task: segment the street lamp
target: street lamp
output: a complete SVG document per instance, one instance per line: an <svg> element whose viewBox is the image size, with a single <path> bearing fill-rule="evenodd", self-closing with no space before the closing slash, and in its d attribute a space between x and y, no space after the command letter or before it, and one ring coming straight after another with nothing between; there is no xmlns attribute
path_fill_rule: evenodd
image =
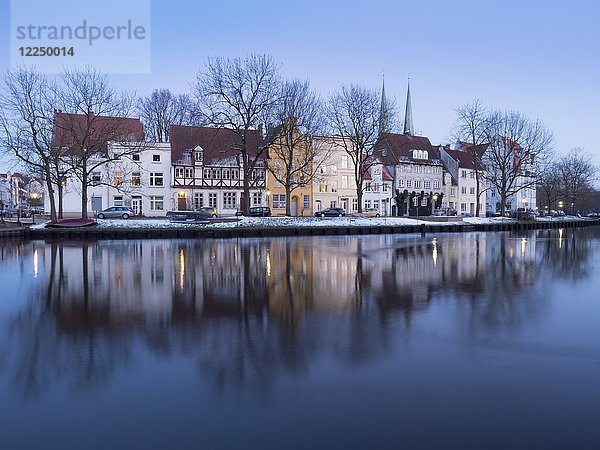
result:
<svg viewBox="0 0 600 450"><path fill-rule="evenodd" d="M562 200L558 202L559 209L561 209L562 211L563 207L564 204Z"/></svg>
<svg viewBox="0 0 600 450"><path fill-rule="evenodd" d="M30 197L32 201L31 203L33 203L33 208L31 209L32 215L32 224L35 224L35 210L38 204L38 202L37 201L40 196L41 195L35 192L30 194Z"/></svg>
<svg viewBox="0 0 600 450"><path fill-rule="evenodd" d="M268 190L266 192L266 201L267 205L266 205L267 207L270 206L269 203L269 198L271 194L271 192L272 191Z"/></svg>

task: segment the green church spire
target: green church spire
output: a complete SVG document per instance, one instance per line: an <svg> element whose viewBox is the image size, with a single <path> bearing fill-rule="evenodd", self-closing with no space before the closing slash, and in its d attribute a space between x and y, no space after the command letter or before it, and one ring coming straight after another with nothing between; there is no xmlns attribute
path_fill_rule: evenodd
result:
<svg viewBox="0 0 600 450"><path fill-rule="evenodd" d="M383 76L381 95L380 113L379 118L379 133L389 132L390 130L389 106L387 100L385 92L385 78L383 74Z"/></svg>
<svg viewBox="0 0 600 450"><path fill-rule="evenodd" d="M414 134L414 127L413 122L412 109L410 91L410 80L409 78L408 83L406 103L405 116L403 134L412 135Z"/></svg>

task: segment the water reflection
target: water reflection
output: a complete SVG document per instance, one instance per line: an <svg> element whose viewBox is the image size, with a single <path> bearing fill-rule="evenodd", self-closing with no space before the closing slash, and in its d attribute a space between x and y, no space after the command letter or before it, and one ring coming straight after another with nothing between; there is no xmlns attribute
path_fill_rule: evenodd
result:
<svg viewBox="0 0 600 450"><path fill-rule="evenodd" d="M16 282L28 285L28 295L11 311L0 316L3 333L0 346L0 369L10 376L18 391L34 397L56 385L89 389L104 386L115 372L133 365L145 354L166 357L182 355L196 359L201 379L210 380L218 392L238 392L248 388L265 391L281 373L304 373L324 353L353 366L389 353L397 344L408 345L415 314L426 311L435 302L457 303L458 325L466 335L516 329L543 316L546 307L541 280L560 277L580 280L589 274L591 247L598 237L593 230L546 230L537 232L426 236L400 236L396 235L265 239L42 242L4 245L0 251L1 267L18 265Z"/></svg>

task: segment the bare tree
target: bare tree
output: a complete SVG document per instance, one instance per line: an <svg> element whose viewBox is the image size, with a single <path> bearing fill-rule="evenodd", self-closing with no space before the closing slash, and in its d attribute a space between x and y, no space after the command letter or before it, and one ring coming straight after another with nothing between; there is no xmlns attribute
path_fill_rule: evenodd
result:
<svg viewBox="0 0 600 450"><path fill-rule="evenodd" d="M153 91L150 95L139 100L138 107L138 111L143 122L147 138L152 141L159 142L169 142L170 138L170 125L183 125L192 124L193 106L192 101L189 96L184 94L178 95L174 95L167 89L159 89Z"/></svg>
<svg viewBox="0 0 600 450"><path fill-rule="evenodd" d="M229 59L220 57L209 58L204 71L198 74L195 89L201 115L206 122L214 126L233 130L239 137L240 141L238 150L243 166L243 200L240 205L243 212L247 213L249 206L252 174L258 162L263 160L266 147L250 148L251 134L265 123L279 101L279 83L278 68L269 55L250 55L244 58Z"/></svg>
<svg viewBox="0 0 600 450"><path fill-rule="evenodd" d="M547 168L544 172L539 174L537 191L538 193L538 203L541 199L541 204L546 206L551 210L561 198L562 186L560 172L558 163L554 163Z"/></svg>
<svg viewBox="0 0 600 450"><path fill-rule="evenodd" d="M501 212L504 216L508 197L515 194L524 189L530 189L535 187L539 173L543 173L542 167L548 154L552 151L553 136L542 124L539 120L531 121L521 113L512 111L494 111L488 115L488 122L486 129L488 147L484 155L484 161L486 169L486 176L493 189L497 192L501 202Z"/></svg>
<svg viewBox="0 0 600 450"><path fill-rule="evenodd" d="M568 155L562 157L558 163L558 174L561 185L561 194L571 207L571 213L575 214L576 206L580 200L588 191L597 177L597 167L593 165L591 156L587 154L579 147L572 148Z"/></svg>
<svg viewBox="0 0 600 450"><path fill-rule="evenodd" d="M321 145L319 140L313 140L314 136L323 131L324 124L323 105L317 94L311 89L308 81L301 81L296 80L286 82L282 85L281 100L276 109L274 116L277 126L269 132L268 169L272 174L274 179L285 187L286 195L286 216L291 214L290 198L293 191L308 184L313 180L318 169L323 163L330 153Z"/></svg>
<svg viewBox="0 0 600 450"><path fill-rule="evenodd" d="M118 161L124 156L143 151L143 128L138 120L128 118L134 110L134 96L118 92L109 85L107 77L92 69L88 68L83 70L64 71L60 77L61 82L55 88L57 103L60 109L55 114L55 132L53 144L62 161L67 164L81 185L81 216L87 218L88 204L88 189L92 183L92 174L96 171L112 161Z"/></svg>
<svg viewBox="0 0 600 450"><path fill-rule="evenodd" d="M476 211L475 217L480 215L480 197L486 189L482 187L485 183L484 174L483 156L486 146L488 135L487 127L489 123L488 118L488 111L479 99L476 99L471 102L460 106L455 109L457 117L454 127L453 133L455 140L459 142L472 157L476 167L475 174L477 198Z"/></svg>
<svg viewBox="0 0 600 450"><path fill-rule="evenodd" d="M51 220L57 220L57 210L54 197L54 186L56 161L52 143L53 133L53 104L54 100L49 80L45 76L30 68L16 68L8 71L4 77L2 93L0 97L0 145L26 166L29 171L41 174L47 190L50 207Z"/></svg>
<svg viewBox="0 0 600 450"><path fill-rule="evenodd" d="M381 105L377 91L356 85L342 86L340 90L334 93L330 98L327 109L327 115L331 132L338 137L333 142L348 154L352 162L357 190L358 206L358 212L362 212L362 200L364 175L373 164L377 163L377 159L369 158L379 134L379 124Z"/></svg>

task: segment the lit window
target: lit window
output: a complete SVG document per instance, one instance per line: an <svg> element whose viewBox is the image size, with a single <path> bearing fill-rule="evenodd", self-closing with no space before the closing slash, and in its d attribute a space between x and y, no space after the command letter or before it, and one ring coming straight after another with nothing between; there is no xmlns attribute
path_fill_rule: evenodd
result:
<svg viewBox="0 0 600 450"><path fill-rule="evenodd" d="M140 186L141 182L141 173L139 172L132 172L131 185L134 186Z"/></svg>

